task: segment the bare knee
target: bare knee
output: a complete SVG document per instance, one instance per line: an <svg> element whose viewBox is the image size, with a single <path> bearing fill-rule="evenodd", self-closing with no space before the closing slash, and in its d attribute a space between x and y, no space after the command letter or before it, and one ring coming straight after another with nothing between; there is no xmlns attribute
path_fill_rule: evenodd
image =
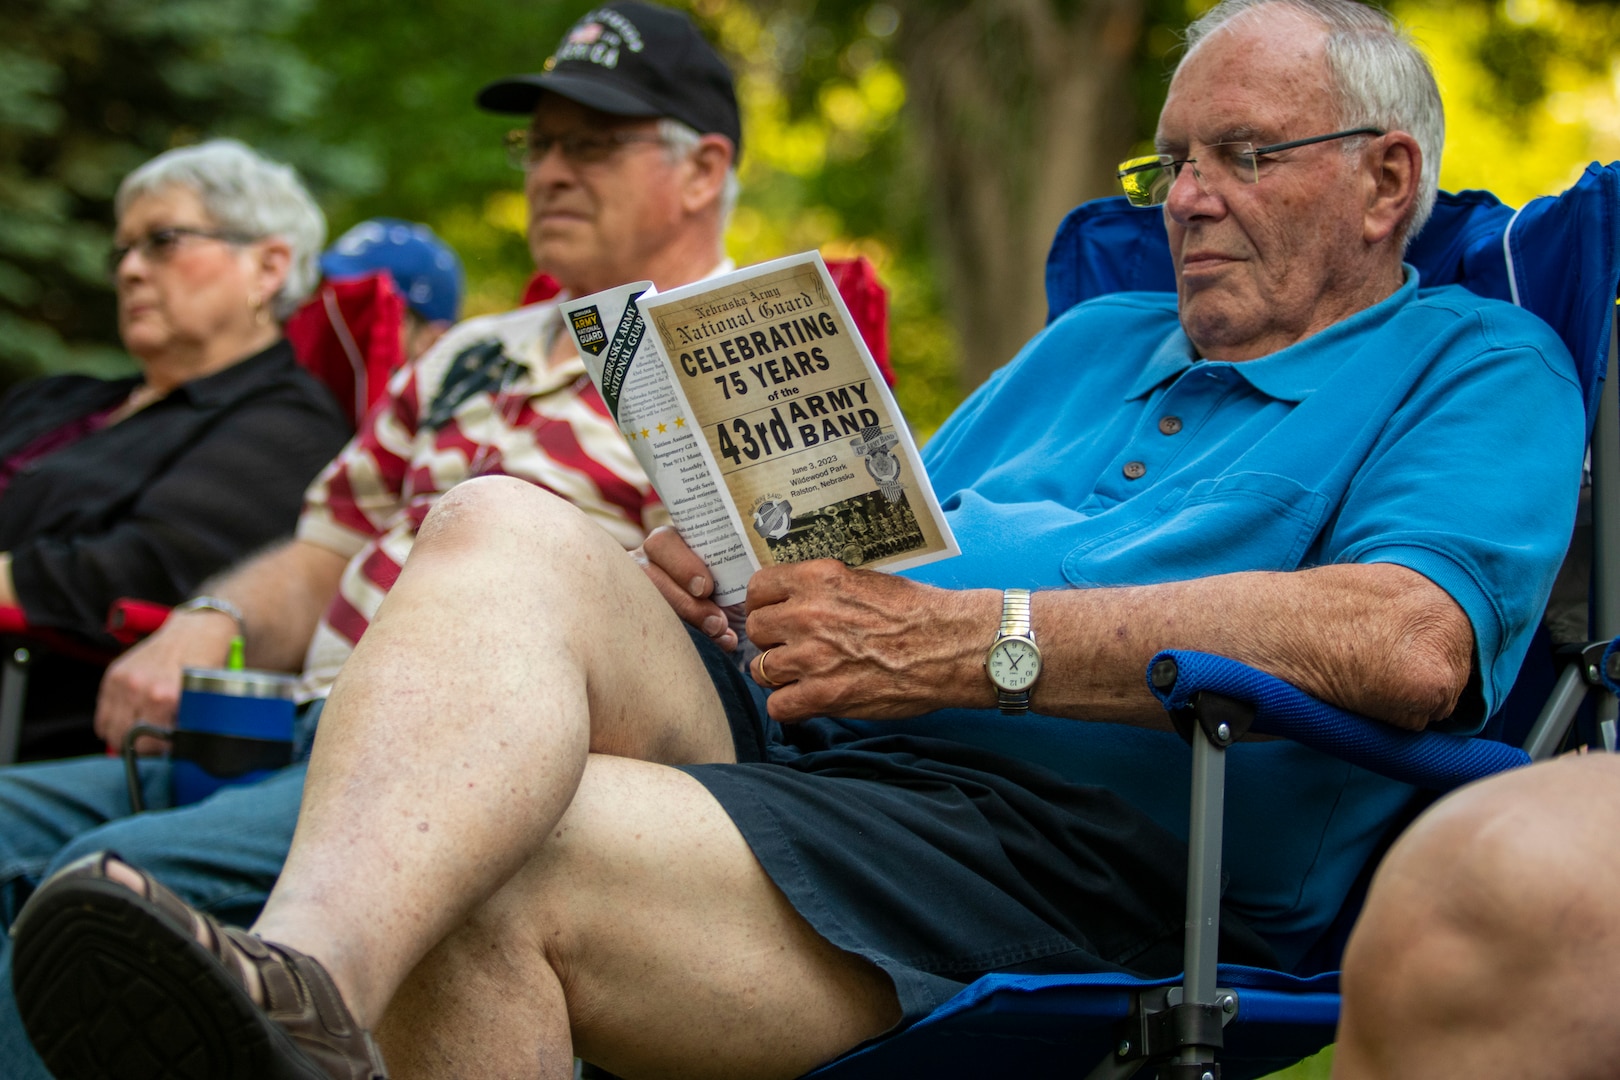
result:
<svg viewBox="0 0 1620 1080"><path fill-rule="evenodd" d="M1593 823L1609 818L1620 797L1620 762L1569 759L1502 776L1465 789L1438 804L1400 840L1381 867L1345 957L1342 1043L1350 1055L1385 1054L1410 1063L1410 1041L1437 1048L1447 1036L1512 1031L1562 1010L1567 1017L1568 998L1620 960L1620 936L1605 929L1605 902L1620 882L1620 869Z"/></svg>
<svg viewBox="0 0 1620 1080"><path fill-rule="evenodd" d="M419 529L412 556L423 560L441 552L463 556L468 551L498 551L509 547L579 552L587 557L596 552L622 554L623 548L572 503L539 486L512 477L488 475L457 484L439 498Z"/></svg>

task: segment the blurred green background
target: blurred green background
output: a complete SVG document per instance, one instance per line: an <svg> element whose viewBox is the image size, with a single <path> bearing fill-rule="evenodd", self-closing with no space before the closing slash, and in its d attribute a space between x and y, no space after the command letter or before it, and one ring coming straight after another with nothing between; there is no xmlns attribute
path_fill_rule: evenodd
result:
<svg viewBox="0 0 1620 1080"><path fill-rule="evenodd" d="M458 249L468 266L470 314L510 307L531 269L522 234L521 178L506 165L499 144L512 119L478 113L470 99L486 80L536 68L585 4L426 0L410 5L358 0L12 0L0 52L0 385L46 370L124 370L103 263L112 227L110 198L120 176L160 150L215 135L235 135L299 167L329 215L332 235L378 213L426 221ZM745 115L744 198L727 234L732 256L744 263L807 248L872 257L892 293L892 345L904 410L924 438L972 386L1009 358L1045 317L1040 276L1046 245L1063 212L1078 201L1113 193L1112 164L1147 143L1184 26L1208 0L755 0L682 0L735 65ZM1441 177L1446 188L1489 186L1510 203L1562 189L1589 160L1612 160L1620 149L1620 6L1572 0L1403 0L1394 6L1435 60L1451 123Z"/></svg>

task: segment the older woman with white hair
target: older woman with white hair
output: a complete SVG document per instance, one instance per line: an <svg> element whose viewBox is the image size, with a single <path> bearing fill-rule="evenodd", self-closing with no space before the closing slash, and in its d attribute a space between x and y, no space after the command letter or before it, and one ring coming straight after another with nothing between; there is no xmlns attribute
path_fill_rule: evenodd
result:
<svg viewBox="0 0 1620 1080"><path fill-rule="evenodd" d="M121 340L140 365L140 374L115 381L63 374L23 383L0 400L0 604L21 606L30 624L97 645L110 603L122 596L178 603L210 574L292 530L306 484L343 445L347 423L326 390L299 368L282 335L282 322L313 289L325 220L294 171L233 140L218 140L163 153L125 178L116 195L117 228L108 266L116 289ZM36 669L24 731L24 756L40 757L82 753L94 746L89 724L99 670L57 658L58 670Z"/></svg>

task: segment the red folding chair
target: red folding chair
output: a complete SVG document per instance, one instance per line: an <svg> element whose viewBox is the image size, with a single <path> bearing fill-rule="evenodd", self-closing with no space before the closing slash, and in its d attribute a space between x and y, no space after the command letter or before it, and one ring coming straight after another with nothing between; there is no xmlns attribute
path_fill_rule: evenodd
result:
<svg viewBox="0 0 1620 1080"><path fill-rule="evenodd" d="M327 386L358 428L370 409L385 392L388 379L404 361L400 333L406 305L386 270L359 277L323 282L315 295L290 317L284 331L301 364Z"/></svg>

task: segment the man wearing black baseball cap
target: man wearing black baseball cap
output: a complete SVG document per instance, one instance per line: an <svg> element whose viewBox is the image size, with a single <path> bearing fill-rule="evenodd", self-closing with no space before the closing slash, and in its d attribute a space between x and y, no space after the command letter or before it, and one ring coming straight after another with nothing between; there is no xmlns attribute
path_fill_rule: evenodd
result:
<svg viewBox="0 0 1620 1080"><path fill-rule="evenodd" d="M538 73L511 76L482 88L476 101L490 111L530 115L529 128L508 135L508 152L526 175L529 243L537 266L577 295L644 278L665 289L717 271L724 259L722 233L737 194L735 161L742 134L730 71L685 14L631 0L597 7L575 22Z"/></svg>

